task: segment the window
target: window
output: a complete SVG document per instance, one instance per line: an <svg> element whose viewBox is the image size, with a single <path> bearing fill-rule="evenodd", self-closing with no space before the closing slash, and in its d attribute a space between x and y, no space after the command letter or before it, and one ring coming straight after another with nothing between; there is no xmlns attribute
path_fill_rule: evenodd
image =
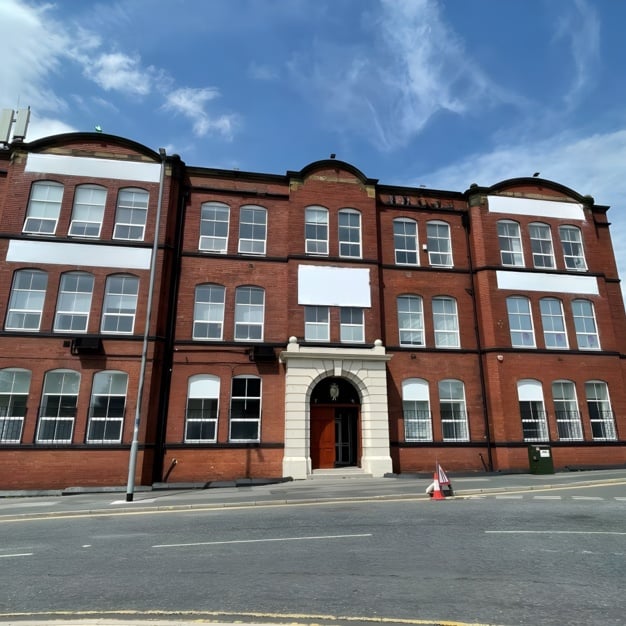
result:
<svg viewBox="0 0 626 626"><path fill-rule="evenodd" d="M207 284L196 286L195 293L193 331L193 339L216 340L221 340L223 336L224 304L225 302L225 288L219 285Z"/></svg>
<svg viewBox="0 0 626 626"><path fill-rule="evenodd" d="M116 275L107 277L103 307L101 332L108 333L130 334L133 332L136 312L139 281L137 277L125 275Z"/></svg>
<svg viewBox="0 0 626 626"><path fill-rule="evenodd" d="M30 196L26 219L23 228L23 232L32 234L51 235L55 233L59 217L64 188L61 184L53 182L42 181L33 183Z"/></svg>
<svg viewBox="0 0 626 626"><path fill-rule="evenodd" d="M38 331L40 327L48 279L47 273L36 270L17 270L14 275L5 326L5 330Z"/></svg>
<svg viewBox="0 0 626 626"><path fill-rule="evenodd" d="M435 344L437 348L459 348L460 344L458 318L457 305L456 299L449 297L434 297L432 303Z"/></svg>
<svg viewBox="0 0 626 626"><path fill-rule="evenodd" d="M452 267L453 263L452 256L450 234L450 228L448 224L444 222L433 221L427 223L427 245L430 265L435 266Z"/></svg>
<svg viewBox="0 0 626 626"><path fill-rule="evenodd" d="M260 441L261 395L261 378L246 376L239 376L232 379L232 385L230 415L230 433L229 438L231 442Z"/></svg>
<svg viewBox="0 0 626 626"><path fill-rule="evenodd" d="M402 382L402 394L405 441L409 442L416 441L432 441L432 423L429 400L429 393L428 382L422 379L407 379Z"/></svg>
<svg viewBox="0 0 626 626"><path fill-rule="evenodd" d="M530 310L530 303L527 298L519 296L511 296L506 299L511 341L513 347L531 348L535 346L535 341L534 332Z"/></svg>
<svg viewBox="0 0 626 626"><path fill-rule="evenodd" d="M579 299L572 301L572 308L578 347L581 350L600 350L600 345L596 323L593 302L586 300Z"/></svg>
<svg viewBox="0 0 626 626"><path fill-rule="evenodd" d="M305 306L305 339L309 341L329 341L330 337L329 330L329 311L328 307L318 306Z"/></svg>
<svg viewBox="0 0 626 626"><path fill-rule="evenodd" d="M94 375L89 414L87 437L87 443L119 443L122 439L122 433L126 402L128 376L125 372L109 370L99 372Z"/></svg>
<svg viewBox="0 0 626 626"><path fill-rule="evenodd" d="M264 289L253 287L239 287L236 289L235 308L235 340L263 340L264 313Z"/></svg>
<svg viewBox="0 0 626 626"><path fill-rule="evenodd" d="M230 209L228 205L215 202L208 202L201 205L200 230L199 249L210 252L223 254L227 252ZM263 233L263 240L266 238ZM243 208L242 210L242 220L243 218Z"/></svg>
<svg viewBox="0 0 626 626"><path fill-rule="evenodd" d="M579 271L584 271L587 269L582 242L581 232L579 228L568 225L559 226L559 231L565 265L567 269Z"/></svg>
<svg viewBox="0 0 626 626"><path fill-rule="evenodd" d="M518 398L522 425L523 439L527 442L539 442L548 440L548 435L547 418L544 405L542 388L540 382L535 380L521 380L517 382Z"/></svg>
<svg viewBox="0 0 626 626"><path fill-rule="evenodd" d="M20 443L26 410L31 377L31 371L15 368L0 369L0 443Z"/></svg>
<svg viewBox="0 0 626 626"><path fill-rule="evenodd" d="M460 380L443 380L438 383L439 391L440 411L442 427L443 441L469 441L467 417L463 383Z"/></svg>
<svg viewBox="0 0 626 626"><path fill-rule="evenodd" d="M530 239L534 268L541 268L550 269L555 267L555 263L550 228L547 224L533 223L529 225Z"/></svg>
<svg viewBox="0 0 626 626"><path fill-rule="evenodd" d="M404 295L397 298L399 336L400 346L425 346L424 335L423 303L421 297L412 295Z"/></svg>
<svg viewBox="0 0 626 626"><path fill-rule="evenodd" d="M239 240L239 252L245 254L257 254L264 255L266 250L267 212L265 208L254 206L242 206L240 213Z"/></svg>
<svg viewBox="0 0 626 626"><path fill-rule="evenodd" d="M521 237L519 223L511 221L499 221L497 224L497 230L500 250L501 262L503 266L524 266L524 262Z"/></svg>
<svg viewBox="0 0 626 626"><path fill-rule="evenodd" d="M614 417L610 402L607 384L602 381L592 381L585 382L585 391L592 432L592 436L594 440L617 440Z"/></svg>
<svg viewBox="0 0 626 626"><path fill-rule="evenodd" d="M398 218L393 221L394 244L395 252L395 260L396 264L411 265L418 265L418 257L417 248L418 244L417 237L417 223L413 220L405 218Z"/></svg>
<svg viewBox="0 0 626 626"><path fill-rule="evenodd" d="M90 274L79 272L72 272L61 275L61 279L54 325L54 332L87 332L88 322L94 284L94 277Z"/></svg>
<svg viewBox="0 0 626 626"><path fill-rule="evenodd" d="M201 374L189 378L185 423L185 443L192 443L215 442L217 438L217 428L220 382L219 377Z"/></svg>
<svg viewBox="0 0 626 626"><path fill-rule="evenodd" d="M363 309L351 307L340 308L340 341L348 343L360 343L364 341L364 320Z"/></svg>
<svg viewBox="0 0 626 626"><path fill-rule="evenodd" d="M562 304L558 299L552 298L544 298L540 300L540 309L542 322L545 347L549 349L568 349L568 342L565 327Z"/></svg>
<svg viewBox="0 0 626 626"><path fill-rule="evenodd" d="M71 443L75 418L80 381L80 373L70 370L54 370L46 373L44 381L43 394L40 410L39 421L36 437L37 443Z"/></svg>
<svg viewBox="0 0 626 626"><path fill-rule="evenodd" d="M342 257L361 258L361 215L358 211L351 209L341 209L338 214L338 220L339 228L338 232L339 246L339 255Z"/></svg>
<svg viewBox="0 0 626 626"><path fill-rule="evenodd" d="M555 381L552 385L552 391L558 434L560 440L583 440L581 418L578 406L574 384L569 381Z"/></svg>
<svg viewBox="0 0 626 626"><path fill-rule="evenodd" d="M309 254L328 255L328 212L326 208L315 206L305 208L305 252Z"/></svg>
<svg viewBox="0 0 626 626"><path fill-rule="evenodd" d="M93 185L79 185L75 191L74 204L69 232L69 236L75 236L97 238L100 234L104 213L107 192L105 188Z"/></svg>
<svg viewBox="0 0 626 626"><path fill-rule="evenodd" d="M117 239L137 241L143 241L145 236L145 229L147 218L149 195L147 191L141 189L129 188L119 190L116 211L113 238Z"/></svg>

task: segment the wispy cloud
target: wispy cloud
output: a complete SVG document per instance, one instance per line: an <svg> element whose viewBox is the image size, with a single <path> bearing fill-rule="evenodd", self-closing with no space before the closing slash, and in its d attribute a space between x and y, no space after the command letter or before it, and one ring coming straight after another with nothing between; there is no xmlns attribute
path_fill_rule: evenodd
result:
<svg viewBox="0 0 626 626"><path fill-rule="evenodd" d="M256 62L252 62L248 69L248 74L252 79L260 81L271 81L279 79L279 73L276 68L266 64L260 64Z"/></svg>
<svg viewBox="0 0 626 626"><path fill-rule="evenodd" d="M84 71L87 76L106 91L113 90L135 95L144 96L152 91L152 80L153 68L143 68L139 57L118 52L100 54L92 60L85 63Z"/></svg>

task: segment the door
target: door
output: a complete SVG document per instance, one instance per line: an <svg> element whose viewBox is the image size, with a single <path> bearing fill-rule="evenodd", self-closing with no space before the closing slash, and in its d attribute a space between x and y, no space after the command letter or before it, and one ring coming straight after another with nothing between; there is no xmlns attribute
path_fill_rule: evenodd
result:
<svg viewBox="0 0 626 626"><path fill-rule="evenodd" d="M339 408L335 410L335 466L351 466L356 464L357 450L357 411L353 408Z"/></svg>
<svg viewBox="0 0 626 626"><path fill-rule="evenodd" d="M335 407L311 406L310 450L312 469L331 468L335 466Z"/></svg>

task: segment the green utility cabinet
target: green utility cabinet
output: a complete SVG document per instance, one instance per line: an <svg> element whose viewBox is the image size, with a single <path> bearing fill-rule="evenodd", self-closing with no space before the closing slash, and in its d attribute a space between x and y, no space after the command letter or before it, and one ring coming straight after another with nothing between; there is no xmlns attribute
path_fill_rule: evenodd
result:
<svg viewBox="0 0 626 626"><path fill-rule="evenodd" d="M530 473L533 474L554 474L554 467L551 448L549 445L529 445L528 450Z"/></svg>

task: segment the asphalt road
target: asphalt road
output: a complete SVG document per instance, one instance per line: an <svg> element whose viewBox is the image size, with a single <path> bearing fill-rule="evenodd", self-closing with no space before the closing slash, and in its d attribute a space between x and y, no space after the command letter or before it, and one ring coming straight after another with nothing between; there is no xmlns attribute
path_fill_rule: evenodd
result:
<svg viewBox="0 0 626 626"><path fill-rule="evenodd" d="M0 620L105 617L119 616L164 617L234 621L364 624L382 620L418 624L623 625L626 606L623 589L626 579L626 490L625 481L603 475L592 484L556 484L544 489L534 484L488 491L477 489L461 497L440 502L378 494L369 499L340 496L326 502L302 496L287 505L278 499L264 506L265 491L253 501L212 508L184 505L169 507L144 505L116 514L110 493L84 504L101 507L92 515L87 509L21 516L7 516L10 498L0 504ZM356 485L325 488L324 494L361 490Z"/></svg>

